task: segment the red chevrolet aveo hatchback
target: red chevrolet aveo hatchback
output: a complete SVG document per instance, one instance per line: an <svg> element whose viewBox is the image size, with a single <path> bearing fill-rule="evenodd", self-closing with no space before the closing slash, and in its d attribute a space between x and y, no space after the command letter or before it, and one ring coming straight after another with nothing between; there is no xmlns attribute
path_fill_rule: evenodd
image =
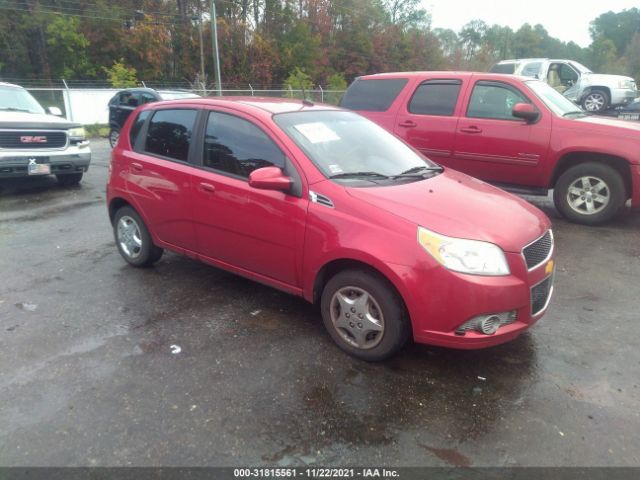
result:
<svg viewBox="0 0 640 480"><path fill-rule="evenodd" d="M147 104L130 116L113 151L107 188L109 213L118 249L126 261L135 266L148 266L159 260L164 248L178 252L320 304L324 323L333 340L346 352L366 360L380 360L396 352L411 335L416 342L459 348L481 348L512 340L544 315L552 293L554 244L549 220L542 212L518 198L471 177L435 164L377 125L359 115L333 107L289 100L237 98L188 100Z"/></svg>

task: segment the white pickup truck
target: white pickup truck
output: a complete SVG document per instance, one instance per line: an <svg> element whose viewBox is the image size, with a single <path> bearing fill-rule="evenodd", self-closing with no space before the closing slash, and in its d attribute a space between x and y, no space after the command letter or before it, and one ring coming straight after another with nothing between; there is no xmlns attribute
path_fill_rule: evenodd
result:
<svg viewBox="0 0 640 480"><path fill-rule="evenodd" d="M633 101L638 95L637 87L633 78L625 76L604 74L596 74L583 65L573 60L538 58L505 60L497 63L491 67L490 72L512 74L537 78L546 82L566 97L590 112L599 113L611 107L617 107L625 105Z"/></svg>
<svg viewBox="0 0 640 480"><path fill-rule="evenodd" d="M82 125L69 122L61 117L61 111L55 107L50 107L47 113L32 95L20 86L6 83L0 83L0 178L7 178L38 175L55 175L59 183L66 185L73 185L79 183L90 165L91 151Z"/></svg>

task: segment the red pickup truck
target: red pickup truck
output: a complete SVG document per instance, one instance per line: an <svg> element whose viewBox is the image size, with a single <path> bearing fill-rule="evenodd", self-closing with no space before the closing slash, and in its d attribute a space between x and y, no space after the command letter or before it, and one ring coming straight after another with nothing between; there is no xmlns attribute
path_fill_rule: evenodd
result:
<svg viewBox="0 0 640 480"><path fill-rule="evenodd" d="M605 223L617 214L629 199L632 207L640 207L640 124L589 115L548 85L536 79L507 75L464 72L410 72L371 75L360 77L349 87L341 102L341 106L356 111L392 132L438 163L517 192L546 195L549 189L554 189L554 203L559 212L572 222L593 225Z"/></svg>

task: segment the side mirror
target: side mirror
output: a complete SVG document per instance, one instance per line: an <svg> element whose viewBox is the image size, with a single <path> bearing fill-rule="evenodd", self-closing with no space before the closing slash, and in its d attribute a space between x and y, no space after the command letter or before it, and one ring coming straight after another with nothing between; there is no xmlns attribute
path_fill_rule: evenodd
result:
<svg viewBox="0 0 640 480"><path fill-rule="evenodd" d="M534 105L527 103L516 103L512 109L512 114L514 117L524 119L528 123L534 122L539 116L539 112L535 109Z"/></svg>
<svg viewBox="0 0 640 480"><path fill-rule="evenodd" d="M51 106L47 108L47 109L49 113L55 116L63 116L62 112L60 108L53 106Z"/></svg>
<svg viewBox="0 0 640 480"><path fill-rule="evenodd" d="M292 181L290 177L285 176L280 168L272 166L273 167L265 167L254 170L249 176L249 185L254 188L268 190L274 190L288 192L292 185Z"/></svg>

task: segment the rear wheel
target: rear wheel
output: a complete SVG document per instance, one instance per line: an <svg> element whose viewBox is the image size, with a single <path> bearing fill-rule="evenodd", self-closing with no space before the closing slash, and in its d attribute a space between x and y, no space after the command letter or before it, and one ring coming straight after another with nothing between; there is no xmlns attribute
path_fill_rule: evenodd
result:
<svg viewBox="0 0 640 480"><path fill-rule="evenodd" d="M70 186L79 184L83 177L83 172L77 172L79 173L63 174L56 174L56 178L59 184L65 186Z"/></svg>
<svg viewBox="0 0 640 480"><path fill-rule="evenodd" d="M112 148L114 148L117 144L119 137L119 130L117 129L112 128L109 133L109 141Z"/></svg>
<svg viewBox="0 0 640 480"><path fill-rule="evenodd" d="M614 217L624 204L626 197L626 191L623 179L619 172L608 165L594 162L586 162L570 168L560 176L554 188L554 202L557 209L560 213L572 222L589 225L597 225L605 223Z"/></svg>
<svg viewBox="0 0 640 480"><path fill-rule="evenodd" d="M115 214L113 227L117 248L124 259L130 264L136 267L144 267L151 266L161 258L163 250L154 244L146 226L140 216L133 208L127 206L119 209Z"/></svg>
<svg viewBox="0 0 640 480"><path fill-rule="evenodd" d="M597 113L601 112L605 110L609 107L609 96L605 90L595 89L591 91L583 98L582 103L583 108L588 111L593 113Z"/></svg>
<svg viewBox="0 0 640 480"><path fill-rule="evenodd" d="M332 338L341 349L358 358L369 361L377 361L385 359L397 352L406 342L410 334L410 325L401 300L388 282L380 276L365 270L345 270L332 277L326 285L322 293L321 308L324 325Z"/></svg>

